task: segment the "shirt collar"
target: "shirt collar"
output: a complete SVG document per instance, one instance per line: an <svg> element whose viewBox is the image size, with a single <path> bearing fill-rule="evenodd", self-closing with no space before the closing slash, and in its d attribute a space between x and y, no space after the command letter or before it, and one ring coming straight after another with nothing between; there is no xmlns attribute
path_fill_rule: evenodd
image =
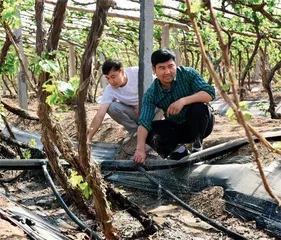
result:
<svg viewBox="0 0 281 240"><path fill-rule="evenodd" d="M176 77L175 77L172 83L172 85L170 89L164 89L162 88L160 80L157 78L155 80L157 88L159 94L162 95L164 93L170 92L171 90L174 86L176 82Z"/></svg>

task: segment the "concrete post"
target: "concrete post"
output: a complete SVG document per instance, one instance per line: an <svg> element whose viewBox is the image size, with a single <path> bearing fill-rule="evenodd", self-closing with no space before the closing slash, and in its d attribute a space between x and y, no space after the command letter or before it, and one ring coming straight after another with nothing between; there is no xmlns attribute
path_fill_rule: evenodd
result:
<svg viewBox="0 0 281 240"><path fill-rule="evenodd" d="M71 78L75 76L76 74L76 66L75 51L75 47L71 44L69 44L69 77Z"/></svg>
<svg viewBox="0 0 281 240"><path fill-rule="evenodd" d="M176 29L174 29L174 33L175 47L174 51L176 56L176 61L175 61L177 66L179 66L181 63L181 56L180 52L179 47L180 46L177 38L178 32L178 30Z"/></svg>
<svg viewBox="0 0 281 240"><path fill-rule="evenodd" d="M148 88L152 81L152 76L151 57L153 46L153 37L154 15L154 1L148 0L141 0L140 3L140 21L139 32L140 36L139 37L140 41L139 60L139 84L138 82L139 90L139 107L141 110L142 101L144 92Z"/></svg>
<svg viewBox="0 0 281 240"><path fill-rule="evenodd" d="M254 75L253 76L252 81L254 81L254 82L259 80L260 79L261 67L261 62L259 58L258 57L255 65Z"/></svg>
<svg viewBox="0 0 281 240"><path fill-rule="evenodd" d="M18 74L18 96L19 106L22 108L26 110L28 109L28 105L27 100L28 100L27 91L27 85L23 69L22 70L22 66ZM22 39L22 28L20 27L19 29L15 29L14 32L14 34L17 39L19 39L18 43L20 58L24 61L25 56L24 55L24 51ZM18 10L18 15L20 18L20 13Z"/></svg>
<svg viewBox="0 0 281 240"><path fill-rule="evenodd" d="M32 80L32 73L28 70L29 64L28 60L25 56L23 60L25 69L30 80L31 78Z"/></svg>
<svg viewBox="0 0 281 240"><path fill-rule="evenodd" d="M162 27L161 43L161 48L169 48L169 26L170 25L166 24Z"/></svg>

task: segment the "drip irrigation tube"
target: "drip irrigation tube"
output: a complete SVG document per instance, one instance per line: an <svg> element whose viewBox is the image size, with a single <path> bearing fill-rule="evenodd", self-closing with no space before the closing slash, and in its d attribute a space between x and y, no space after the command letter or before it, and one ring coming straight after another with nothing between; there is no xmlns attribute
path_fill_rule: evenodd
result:
<svg viewBox="0 0 281 240"><path fill-rule="evenodd" d="M76 215L74 215L65 203L61 196L60 195L57 191L55 186L47 170L46 164L45 163L42 167L45 177L48 182L58 201L68 215L78 226L92 237L97 240L103 240L103 238L99 236L96 232L92 231L88 226L81 221L80 220Z"/></svg>
<svg viewBox="0 0 281 240"><path fill-rule="evenodd" d="M228 154L237 150L242 146L247 144L246 139L239 139L223 144L217 145L189 155L177 161L173 160L166 160L160 159L146 160L146 165L144 166L146 170L161 170L171 168L182 167L186 167L194 164L200 162L212 159L218 157L220 157L225 154ZM137 171L137 168L135 164L132 160L126 160L118 161L114 160L112 161L107 160L103 161L98 161L100 166L103 171Z"/></svg>
<svg viewBox="0 0 281 240"><path fill-rule="evenodd" d="M235 151L243 146L248 144L248 138L242 138L234 140L228 142L217 145L192 154L185 157L178 161L172 160L155 159L151 160L146 160L146 165L144 166L146 170L158 170L189 166L194 164L200 162L217 158ZM103 161L97 161L100 167L104 171L137 171L137 168L132 160L105 160ZM264 133L261 135L268 140L272 140L279 141L281 140L281 131L272 132ZM254 137L255 141L259 140L255 137Z"/></svg>
<svg viewBox="0 0 281 240"><path fill-rule="evenodd" d="M197 211L188 205L180 199L170 191L166 188L161 185L153 176L149 175L143 167L139 166L138 169L138 170L144 174L144 176L154 184L161 188L165 193L174 199L184 208L193 214L197 217L206 222L212 226L224 232L230 237L234 239L239 239L247 240L247 238L221 225L220 225L214 221L202 214Z"/></svg>
<svg viewBox="0 0 281 240"><path fill-rule="evenodd" d="M84 231L92 237L97 240L103 240L103 238L93 231L85 224L73 214L64 201L58 192L47 169L47 165L48 161L47 160L37 159L31 159L27 161L23 161L7 159L1 159L0 164L0 169L7 170L24 170L39 169L43 169L43 172L46 179L50 186L58 201L61 206L72 220Z"/></svg>

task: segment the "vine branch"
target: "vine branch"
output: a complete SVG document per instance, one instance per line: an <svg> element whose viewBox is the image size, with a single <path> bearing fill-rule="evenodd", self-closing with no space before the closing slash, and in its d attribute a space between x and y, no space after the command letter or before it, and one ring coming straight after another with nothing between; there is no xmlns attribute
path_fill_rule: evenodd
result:
<svg viewBox="0 0 281 240"><path fill-rule="evenodd" d="M209 10L213 24L218 36L219 42L222 52L222 56L223 60L228 72L228 75L233 93L234 100L233 102L230 98L222 88L221 81L215 72L213 65L207 56L205 49L198 26L196 20L196 15L191 12L191 5L190 0L186 0L187 8L188 9L187 13L191 21L196 35L199 43L202 55L204 60L207 64L207 66L221 95L233 110L237 118L238 122L242 125L244 129L250 145L253 151L258 168L265 188L269 195L277 202L278 206L281 206L281 202L279 198L274 194L269 185L266 178L259 159L259 154L251 133L251 132L266 146L270 149L274 149L266 139L259 134L250 124L246 123L245 119L241 110L239 106L238 95L234 83L233 71L228 54L227 46L224 42L219 24L216 20L216 17L210 1L206 0L204 1L205 5ZM278 153L281 154L281 150L277 150Z"/></svg>

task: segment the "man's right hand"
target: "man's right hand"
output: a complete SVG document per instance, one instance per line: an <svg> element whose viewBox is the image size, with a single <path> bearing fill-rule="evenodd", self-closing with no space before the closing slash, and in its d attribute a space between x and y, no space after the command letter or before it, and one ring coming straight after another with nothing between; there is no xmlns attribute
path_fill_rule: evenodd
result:
<svg viewBox="0 0 281 240"><path fill-rule="evenodd" d="M138 128L137 137L137 149L134 155L134 161L139 164L143 164L145 162L146 158L146 140L148 133L148 131L144 127L140 125Z"/></svg>
<svg viewBox="0 0 281 240"><path fill-rule="evenodd" d="M98 111L92 121L88 129L87 134L87 142L88 144L92 141L91 140L98 130L101 125L101 124L110 105L110 103L105 103L107 104L101 104L98 110Z"/></svg>
<svg viewBox="0 0 281 240"><path fill-rule="evenodd" d="M135 154L134 155L134 161L139 164L143 164L144 163L146 158L146 154L145 150L136 150Z"/></svg>

